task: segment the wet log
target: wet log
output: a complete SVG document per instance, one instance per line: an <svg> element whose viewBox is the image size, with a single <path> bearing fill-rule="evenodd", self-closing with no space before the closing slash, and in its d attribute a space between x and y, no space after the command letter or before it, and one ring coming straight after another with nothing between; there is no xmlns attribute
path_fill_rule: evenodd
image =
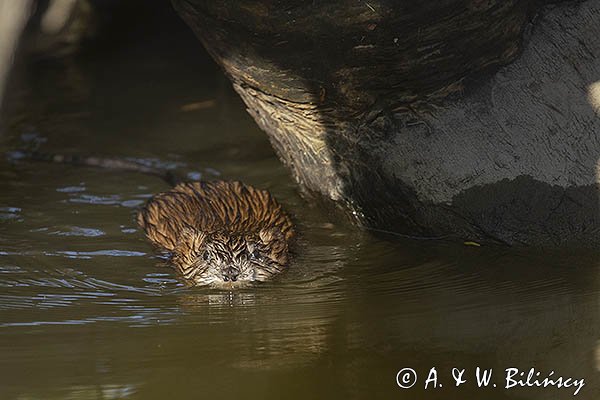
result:
<svg viewBox="0 0 600 400"><path fill-rule="evenodd" d="M257 123L268 135L276 151L301 185L345 207L360 224L380 230L421 237L443 237L514 244L595 244L600 240L597 167L600 148L600 2L593 0L547 4L525 0L447 0L439 2L367 0L326 2L238 0L234 1L171 0L175 7L230 78Z"/></svg>

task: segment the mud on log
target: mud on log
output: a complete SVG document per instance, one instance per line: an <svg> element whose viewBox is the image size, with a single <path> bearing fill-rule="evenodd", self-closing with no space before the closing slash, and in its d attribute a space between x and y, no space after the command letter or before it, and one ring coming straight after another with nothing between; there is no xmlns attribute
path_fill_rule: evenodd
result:
<svg viewBox="0 0 600 400"><path fill-rule="evenodd" d="M414 1L398 2L379 0L330 2L234 0L216 2L205 0L171 0L217 62L222 65L259 126L267 132L276 151L300 184L346 207L359 223L382 230L423 237L447 237L514 244L595 244L600 240L597 167L600 145L600 2L594 0L548 4L524 0L485 0L429 2Z"/></svg>

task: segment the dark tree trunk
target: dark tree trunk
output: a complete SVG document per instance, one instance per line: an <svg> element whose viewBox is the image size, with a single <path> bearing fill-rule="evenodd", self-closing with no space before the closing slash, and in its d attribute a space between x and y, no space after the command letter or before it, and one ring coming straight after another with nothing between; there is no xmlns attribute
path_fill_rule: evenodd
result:
<svg viewBox="0 0 600 400"><path fill-rule="evenodd" d="M434 2L377 0L324 2L237 0L233 1L173 0L174 5L228 75L257 123L266 131L278 153L301 185L347 207L360 223L384 230L416 236L447 236L473 240L532 244L597 243L600 235L597 187L597 164L600 153L600 70L600 5L598 1L568 2L539 8L539 2L523 0L450 0ZM530 22L536 12L540 18Z"/></svg>

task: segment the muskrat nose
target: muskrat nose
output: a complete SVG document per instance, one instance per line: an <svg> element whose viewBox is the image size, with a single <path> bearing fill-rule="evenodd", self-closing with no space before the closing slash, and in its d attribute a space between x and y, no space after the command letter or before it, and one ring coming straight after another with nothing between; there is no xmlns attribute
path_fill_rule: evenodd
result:
<svg viewBox="0 0 600 400"><path fill-rule="evenodd" d="M226 269L223 274L223 280L225 281L229 281L229 280L233 281L237 281L237 276L238 278L239 273L237 270L237 269L231 267L231 268Z"/></svg>

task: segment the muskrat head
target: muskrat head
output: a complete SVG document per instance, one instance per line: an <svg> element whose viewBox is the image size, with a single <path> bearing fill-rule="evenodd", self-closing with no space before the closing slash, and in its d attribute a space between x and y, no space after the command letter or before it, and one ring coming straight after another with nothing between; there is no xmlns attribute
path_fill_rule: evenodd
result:
<svg viewBox="0 0 600 400"><path fill-rule="evenodd" d="M277 228L265 228L256 233L249 233L245 234L224 232L205 233L191 228L186 228L179 239L172 256L172 262L189 282L200 285L224 286L228 287L239 286L249 282L266 280L284 269L288 261L288 245L283 235Z"/></svg>

